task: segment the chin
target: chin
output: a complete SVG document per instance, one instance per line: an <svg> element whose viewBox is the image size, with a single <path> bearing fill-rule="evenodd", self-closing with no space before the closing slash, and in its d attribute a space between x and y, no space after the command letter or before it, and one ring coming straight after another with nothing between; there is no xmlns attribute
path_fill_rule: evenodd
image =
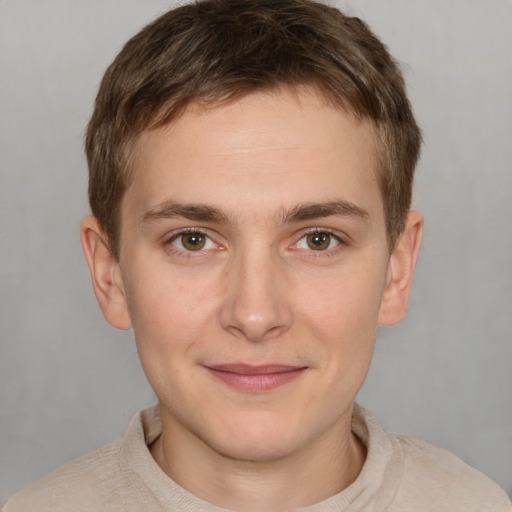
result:
<svg viewBox="0 0 512 512"><path fill-rule="evenodd" d="M272 418L266 415L262 418L247 417L242 421L233 422L216 440L211 439L210 446L224 457L236 460L254 462L270 462L285 458L297 450L306 443L303 429L297 429L296 424L292 426L281 418Z"/></svg>

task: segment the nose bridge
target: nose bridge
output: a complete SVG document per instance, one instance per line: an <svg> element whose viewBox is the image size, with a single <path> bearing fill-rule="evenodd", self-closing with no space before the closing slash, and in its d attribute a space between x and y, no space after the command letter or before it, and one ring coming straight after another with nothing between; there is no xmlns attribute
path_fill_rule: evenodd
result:
<svg viewBox="0 0 512 512"><path fill-rule="evenodd" d="M276 336L288 328L291 318L291 310L287 300L287 294L279 259L271 248L262 243L251 243L240 249L233 256L228 272L228 282L227 292L221 314L221 322L224 328L232 333L252 341L259 341Z"/></svg>

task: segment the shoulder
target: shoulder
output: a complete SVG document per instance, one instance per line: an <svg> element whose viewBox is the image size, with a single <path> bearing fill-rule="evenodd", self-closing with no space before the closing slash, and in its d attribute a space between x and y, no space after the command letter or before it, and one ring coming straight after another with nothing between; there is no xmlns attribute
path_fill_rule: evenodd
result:
<svg viewBox="0 0 512 512"><path fill-rule="evenodd" d="M162 510L160 503L154 493L155 481L168 491L164 498L169 499L169 488L175 489L170 482L153 460L147 446L161 433L161 425L158 407L154 406L142 410L133 417L123 438L70 462L26 488L8 500L0 512L86 512L95 511L110 512L150 510Z"/></svg>
<svg viewBox="0 0 512 512"><path fill-rule="evenodd" d="M512 512L512 507L510 501L504 491L490 479L465 463L449 451L439 448L420 440L404 436L390 434L400 446L403 453L403 471L400 486L395 500L404 506L403 510L409 510L421 502L423 507L421 510L436 512Z"/></svg>
<svg viewBox="0 0 512 512"><path fill-rule="evenodd" d="M101 506L106 494L111 494L116 487L121 484L120 479L119 453L121 442L117 441L72 461L34 483L9 499L2 509L3 512L48 511L56 512L74 510L104 510Z"/></svg>

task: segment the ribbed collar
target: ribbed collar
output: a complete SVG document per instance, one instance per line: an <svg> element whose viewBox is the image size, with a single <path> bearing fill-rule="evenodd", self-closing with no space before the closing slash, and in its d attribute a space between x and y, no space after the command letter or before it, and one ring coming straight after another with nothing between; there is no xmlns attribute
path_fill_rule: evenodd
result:
<svg viewBox="0 0 512 512"><path fill-rule="evenodd" d="M400 446L396 439L386 433L378 421L369 411L355 404L352 421L352 431L363 443L367 449L367 458L359 475L353 483L341 492L317 504L301 509L300 512L380 512L385 510L391 503L398 488L403 469L403 454ZM147 489L161 505L164 511L197 512L226 512L225 510L203 501L181 487L165 474L154 460L148 447L161 433L162 424L159 406L155 405L138 412L133 418L121 443L120 462L123 470L137 474Z"/></svg>

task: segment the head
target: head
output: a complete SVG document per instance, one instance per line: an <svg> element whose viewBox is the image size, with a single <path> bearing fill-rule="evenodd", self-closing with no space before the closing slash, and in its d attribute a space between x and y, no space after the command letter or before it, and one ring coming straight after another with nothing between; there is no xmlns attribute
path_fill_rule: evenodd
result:
<svg viewBox="0 0 512 512"><path fill-rule="evenodd" d="M377 173L384 206L388 243L391 250L402 231L411 202L413 175L420 148L420 133L413 117L400 70L383 45L360 19L346 16L336 9L310 0L202 0L170 11L146 27L127 43L105 74L96 101L95 110L87 130L86 149L90 171L89 196L92 212L102 227L112 253L118 257L121 231L120 209L124 195L132 180L133 149L142 132L174 122L192 102L212 107L235 101L250 93L287 86L293 88L308 86L313 88L331 105L369 122L373 130L379 161Z"/></svg>
<svg viewBox="0 0 512 512"><path fill-rule="evenodd" d="M175 460L201 461L203 469L240 460L269 464L277 461L312 467L323 485L328 463L336 476L344 460L355 477L358 446L350 428L352 406L370 365L378 325L392 325L406 314L412 275L421 237L421 215L408 211L419 136L403 88L402 77L383 46L358 19L347 18L335 10L306 0L213 0L181 7L161 17L129 42L106 74L88 131L87 147L91 172L90 192L93 215L82 223L82 240L98 300L108 322L122 329L133 327L142 366L161 404L163 429L154 455L165 469L165 452ZM332 460L332 444L343 445L344 456ZM221 494L219 503L226 508L241 508Z"/></svg>

